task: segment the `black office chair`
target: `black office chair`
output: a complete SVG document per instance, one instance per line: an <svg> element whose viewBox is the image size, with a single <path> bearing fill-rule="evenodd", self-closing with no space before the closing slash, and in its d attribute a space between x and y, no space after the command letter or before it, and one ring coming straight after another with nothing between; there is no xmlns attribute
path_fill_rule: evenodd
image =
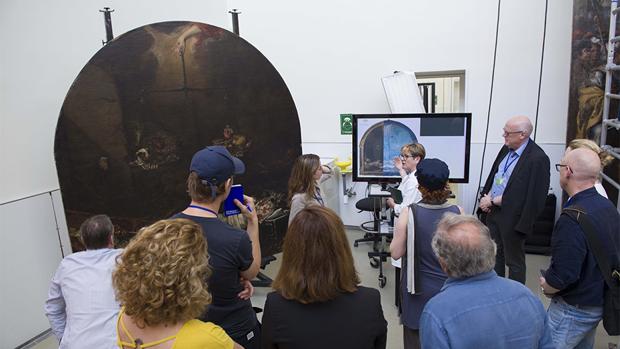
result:
<svg viewBox="0 0 620 349"><path fill-rule="evenodd" d="M277 209L268 217L264 219L259 223L260 237L260 243L262 255L260 267L263 271L269 263L276 260L275 254L282 252L282 243L288 227L289 210ZM259 272L256 278L250 282L255 287L271 287L272 279L262 272Z"/></svg>
<svg viewBox="0 0 620 349"><path fill-rule="evenodd" d="M373 197L375 198L367 197L369 198L364 198L356 202L356 208L361 212L365 211L373 213L373 220L364 222L360 226L361 230L365 232L364 238L354 240L354 247L358 247L360 242L372 242L374 251L378 251L378 244L381 240L381 236L378 234L381 217L381 204L382 206L381 198Z"/></svg>
<svg viewBox="0 0 620 349"><path fill-rule="evenodd" d="M385 236L388 243L391 239L393 234L389 233L380 233L381 222L385 218L381 216L382 212L382 198L376 197L369 197L360 200L356 203L356 207L361 212L365 211L373 213L373 220L361 223L360 227L365 233L364 238L354 240L354 247L358 247L360 242L373 242L373 251L368 252L369 261L371 266L379 269L379 274L378 279L380 288L383 288L386 284L387 278L383 273L383 264L390 256L389 251L382 250L382 237Z"/></svg>
<svg viewBox="0 0 620 349"><path fill-rule="evenodd" d="M271 287L272 279L262 272L259 272L254 280L251 280L252 285L255 287ZM269 263L276 260L276 256L270 255L261 258L261 262L260 269L264 270Z"/></svg>
<svg viewBox="0 0 620 349"><path fill-rule="evenodd" d="M525 253L533 254L550 255L551 249L551 241L552 233L554 228L555 220L556 203L557 199L554 193L552 193L547 196L544 208L535 221L532 232L526 238L524 247Z"/></svg>

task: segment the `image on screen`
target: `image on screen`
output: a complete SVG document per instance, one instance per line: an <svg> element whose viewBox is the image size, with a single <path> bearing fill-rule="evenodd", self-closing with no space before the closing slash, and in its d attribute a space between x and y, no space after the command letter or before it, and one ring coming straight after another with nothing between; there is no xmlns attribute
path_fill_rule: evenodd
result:
<svg viewBox="0 0 620 349"><path fill-rule="evenodd" d="M398 182L401 178L397 169L394 164L394 158L398 157L402 146L411 143L420 143L426 148L426 158L438 158L447 163L450 169L450 182L467 183L469 175L469 160L471 125L471 113L441 113L439 114L353 114L353 181L382 182Z"/></svg>

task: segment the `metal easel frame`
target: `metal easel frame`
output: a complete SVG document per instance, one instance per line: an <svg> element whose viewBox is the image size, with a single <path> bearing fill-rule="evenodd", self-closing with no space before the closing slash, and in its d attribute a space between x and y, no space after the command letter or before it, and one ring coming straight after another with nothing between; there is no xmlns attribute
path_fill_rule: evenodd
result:
<svg viewBox="0 0 620 349"><path fill-rule="evenodd" d="M620 65L614 64L615 44L620 41L620 36L616 36L617 15L620 10L618 7L618 0L611 0L611 8L609 32L609 41L607 47L606 82L605 83L605 96L603 108L601 133L600 142L600 146L617 160L620 160L620 148L615 148L607 144L607 131L608 127L613 127L620 131L620 118L609 118L610 106L611 99L620 100L620 95L611 93L613 71L620 71ZM617 208L620 212L620 184L609 176L601 172L602 178L616 188L619 192L617 200Z"/></svg>

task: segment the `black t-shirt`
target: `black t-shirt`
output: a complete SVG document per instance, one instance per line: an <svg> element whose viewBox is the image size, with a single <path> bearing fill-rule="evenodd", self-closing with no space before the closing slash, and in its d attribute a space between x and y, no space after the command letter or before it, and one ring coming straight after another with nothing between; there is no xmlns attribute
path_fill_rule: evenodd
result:
<svg viewBox="0 0 620 349"><path fill-rule="evenodd" d="M204 321L210 321L222 327L230 337L243 337L257 325L257 319L250 300L242 300L236 295L244 289L239 282L240 272L248 269L253 262L252 243L247 232L233 227L216 218L212 218L187 215L183 213L179 213L170 218L182 218L191 220L199 224L202 228L208 245L209 263L212 269L212 274L207 281L209 290L212 295L212 303L207 307L207 312L199 318Z"/></svg>
<svg viewBox="0 0 620 349"><path fill-rule="evenodd" d="M328 302L305 304L283 298L279 293L273 292L267 295L262 323L261 337L263 349L307 349L327 348L354 349L382 349L386 348L387 324L382 311L379 292L375 289L360 286L356 292L342 294L335 299Z"/></svg>

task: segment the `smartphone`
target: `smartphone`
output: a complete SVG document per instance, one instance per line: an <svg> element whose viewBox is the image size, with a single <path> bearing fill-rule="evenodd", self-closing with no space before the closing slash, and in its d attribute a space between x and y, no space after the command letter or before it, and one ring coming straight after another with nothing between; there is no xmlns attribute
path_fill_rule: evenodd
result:
<svg viewBox="0 0 620 349"><path fill-rule="evenodd" d="M232 185L230 192L228 196L224 202L224 216L230 216L237 215L241 213L241 211L238 207L234 202L234 198L238 200L242 203L244 202L243 194L243 188L241 184Z"/></svg>
<svg viewBox="0 0 620 349"><path fill-rule="evenodd" d="M392 190L391 191L391 196L396 204L401 204L403 201L403 197L402 192L398 189L394 189Z"/></svg>

